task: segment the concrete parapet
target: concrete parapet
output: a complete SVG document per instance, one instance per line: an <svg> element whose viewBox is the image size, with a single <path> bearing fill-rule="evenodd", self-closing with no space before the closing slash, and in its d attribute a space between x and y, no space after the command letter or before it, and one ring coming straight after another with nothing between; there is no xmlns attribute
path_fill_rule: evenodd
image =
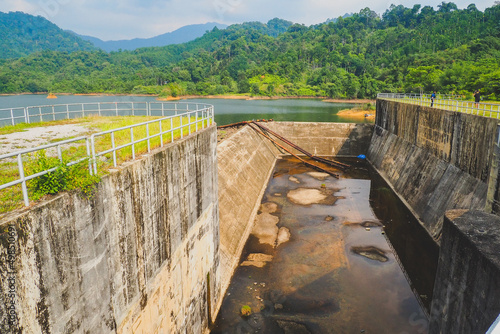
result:
<svg viewBox="0 0 500 334"><path fill-rule="evenodd" d="M488 182L497 135L498 120L491 118L442 110L405 103L383 100L377 100L376 125L401 138L406 142L426 150L438 158L453 165L472 176L484 182Z"/></svg>
<svg viewBox="0 0 500 334"><path fill-rule="evenodd" d="M441 246L432 302L429 333L485 333L497 317L500 311L500 217L480 211L452 210L447 212L444 222Z"/></svg>

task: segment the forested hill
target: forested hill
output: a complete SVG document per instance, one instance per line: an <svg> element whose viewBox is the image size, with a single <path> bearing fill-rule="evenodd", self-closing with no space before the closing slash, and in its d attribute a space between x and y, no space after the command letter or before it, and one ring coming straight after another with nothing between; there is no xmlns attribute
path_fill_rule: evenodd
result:
<svg viewBox="0 0 500 334"><path fill-rule="evenodd" d="M91 43L61 29L51 22L40 16L34 16L20 12L14 12L6 13L0 12L0 58L16 58L28 55L35 52L45 50L53 50L66 51L70 52L80 50L86 50L88 51L97 49Z"/></svg>
<svg viewBox="0 0 500 334"><path fill-rule="evenodd" d="M500 99L500 3L481 12L473 4L461 10L453 3L443 2L437 9L416 5L411 8L392 6L380 17L368 7L349 17L308 27L276 19L264 24L255 22L233 25L223 30L216 29L189 43L158 48L144 48L133 51L113 52L44 52L15 60L4 60L0 66L0 93L43 91L85 93L95 92L118 93L152 93L164 95L244 93L258 95L299 95L350 98L374 97L380 91L436 91L444 93L468 94L478 88L486 98Z"/></svg>

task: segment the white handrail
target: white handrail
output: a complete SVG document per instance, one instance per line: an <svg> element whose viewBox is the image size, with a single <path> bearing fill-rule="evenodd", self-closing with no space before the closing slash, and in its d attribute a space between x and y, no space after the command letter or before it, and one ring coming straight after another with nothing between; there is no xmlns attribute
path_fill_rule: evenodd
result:
<svg viewBox="0 0 500 334"><path fill-rule="evenodd" d="M500 334L500 314L490 327L486 334Z"/></svg>
<svg viewBox="0 0 500 334"><path fill-rule="evenodd" d="M378 99L382 99L398 101L445 110L477 115L499 119L500 117L500 104L468 101L459 99L460 96L450 95L439 95L439 93L433 101L430 94L410 94L388 93L379 93L377 96Z"/></svg>
<svg viewBox="0 0 500 334"><path fill-rule="evenodd" d="M174 131L181 130L181 137L185 127L189 128L188 132L191 133L191 126L195 125L197 132L200 122L202 130L214 123L214 106L203 104L202 108L198 109L190 109L188 103L155 102L151 103L147 103L145 109L138 109L132 104L130 109L118 109L118 103L110 103L114 108L113 110L123 111L123 113L136 115L136 110L145 110L147 114L154 116L155 111L161 110L161 118L93 134L87 137L83 136L33 148L21 150L6 154L0 155L0 162L5 159L17 157L17 163L19 174L19 178L8 183L0 184L0 190L20 184L22 185L23 198L26 206L29 206L29 199L27 185L27 181L54 171L57 168L52 168L32 175L26 176L23 161L23 155L51 148L56 148L58 153L58 157L61 162L63 161L61 147L64 145L73 144L78 142L85 141L86 149L86 156L77 160L68 162L67 165L70 166L85 160L89 160L89 174L97 174L97 158L109 153L113 154L113 166L117 167L116 152L121 149L131 146L133 159L135 159L135 145L144 141L148 142L148 152L151 152L150 140L159 137L161 148L164 144L163 135L170 132L172 143L174 140ZM111 148L103 151L99 152L95 144L96 142L95 138L106 135L111 134ZM131 136L129 142L118 146L116 146L114 141L115 133L123 130L130 130ZM146 126L146 137L134 140L134 129L140 126ZM151 134L148 127L153 124L159 124L159 132ZM181 118L181 125L177 127L173 128L173 118ZM179 113L178 105L186 105L185 112ZM162 121L168 121L170 127L165 130L162 126ZM111 109L102 109L104 103L98 104L99 109L103 115L102 111ZM45 106L29 107L41 111ZM70 105L58 105L66 107L65 114ZM172 111L174 115L164 116ZM187 118L187 122L182 122L182 118ZM84 111L84 106L89 104L80 104ZM53 111L58 109L50 106ZM56 115L56 110L50 115ZM40 114L34 114L35 118ZM88 108L85 112L89 112Z"/></svg>

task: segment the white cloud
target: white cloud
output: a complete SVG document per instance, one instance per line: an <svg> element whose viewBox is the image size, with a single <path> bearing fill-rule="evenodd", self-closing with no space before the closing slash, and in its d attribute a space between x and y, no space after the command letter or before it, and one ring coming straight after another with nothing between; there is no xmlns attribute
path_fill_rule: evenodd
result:
<svg viewBox="0 0 500 334"><path fill-rule="evenodd" d="M257 21L266 22L275 17L309 25L323 22L329 18L335 18L347 13L356 13L367 6L381 15L392 4L397 5L401 4L411 8L416 2L408 0L375 0L368 3L363 0L354 0L341 2L324 0L173 0L0 0L0 11L22 11L35 15L42 15L62 28L72 30L78 33L98 37L106 40L113 39L127 39L141 37L150 37L171 31L186 25L212 21L228 24L250 21ZM480 10L493 5L494 0L474 1ZM430 5L436 8L443 0L425 0L421 5ZM471 0L454 1L459 8L465 8L469 5Z"/></svg>
<svg viewBox="0 0 500 334"><path fill-rule="evenodd" d="M1 0L0 5L0 11L4 12L15 11L20 11L30 13L36 12L35 11L37 7L38 6L31 4L35 1L29 0Z"/></svg>

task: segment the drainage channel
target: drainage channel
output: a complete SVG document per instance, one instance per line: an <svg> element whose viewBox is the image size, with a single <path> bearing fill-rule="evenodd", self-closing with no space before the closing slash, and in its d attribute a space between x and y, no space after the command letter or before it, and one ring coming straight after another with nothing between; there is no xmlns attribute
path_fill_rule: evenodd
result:
<svg viewBox="0 0 500 334"><path fill-rule="evenodd" d="M211 333L427 333L428 309L431 298L439 248L383 180L366 161L340 160L353 165L349 171L338 173L342 176L337 179L328 174L315 171L292 157L286 157L278 161L263 198L259 213L242 255L240 264L234 275Z"/></svg>

